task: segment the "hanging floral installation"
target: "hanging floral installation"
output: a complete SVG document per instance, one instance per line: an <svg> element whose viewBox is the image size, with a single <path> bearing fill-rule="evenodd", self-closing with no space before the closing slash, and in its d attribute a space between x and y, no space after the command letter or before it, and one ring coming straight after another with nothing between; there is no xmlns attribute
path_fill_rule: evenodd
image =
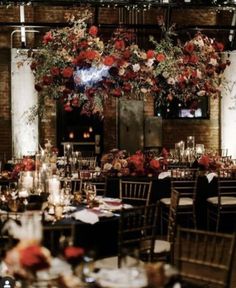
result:
<svg viewBox="0 0 236 288"><path fill-rule="evenodd" d="M49 98L61 101L66 111L70 111L75 107L81 107L81 113L102 115L104 103L108 97L125 97L129 99L145 99L146 95L153 95L157 100L157 106L177 98L184 103L205 95L216 97L220 92L222 73L229 63L222 61L219 53L224 49L222 44L200 33L196 34L194 38L184 44L174 44L166 31L164 39L158 42L151 36L150 40L155 48L147 51L140 49L134 40L135 36L130 32L123 29L117 29L106 44L98 36L98 28L94 26L87 27L87 23L91 16L90 12L86 11L76 18L68 13L66 17L70 25L64 28L51 30L44 35L42 49L33 52L33 60L31 67L34 73L36 82L35 87L39 94L39 110L43 108L44 99ZM162 22L160 26L164 27Z"/></svg>

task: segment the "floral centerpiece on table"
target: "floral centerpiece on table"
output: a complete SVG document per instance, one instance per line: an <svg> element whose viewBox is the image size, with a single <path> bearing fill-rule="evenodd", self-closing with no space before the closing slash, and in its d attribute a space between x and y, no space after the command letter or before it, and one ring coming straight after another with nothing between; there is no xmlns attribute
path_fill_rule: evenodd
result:
<svg viewBox="0 0 236 288"><path fill-rule="evenodd" d="M204 170L214 171L222 169L229 169L236 170L235 167L234 163L230 157L225 157L227 158L222 157L216 153L210 152L202 155L201 156L198 160L198 164L201 169Z"/></svg>
<svg viewBox="0 0 236 288"><path fill-rule="evenodd" d="M17 282L21 282L21 286L16 287L33 287L37 286L50 287L62 287L79 288L81 283L79 279L73 275L73 270L69 264L59 257L53 257L48 249L42 245L42 227L40 214L35 213L23 213L19 224L11 219L7 221L3 228L2 233L8 232L13 238L19 240L17 244L13 245L11 248L6 250L5 256L2 261L5 267L1 272L1 276L8 276L13 277ZM65 260L81 257L83 253L83 249L76 247L66 247L64 251L66 251L67 259L65 256Z"/></svg>
<svg viewBox="0 0 236 288"><path fill-rule="evenodd" d="M147 152L143 153L142 151L137 151L135 154L128 156L127 152L123 150L113 149L108 153L103 155L101 160L102 166L102 171L105 175L114 176L157 176L162 168L163 161L158 159L152 152Z"/></svg>
<svg viewBox="0 0 236 288"><path fill-rule="evenodd" d="M108 153L103 155L101 159L102 171L104 174L112 176L128 176L130 172L128 167L128 163L127 159L128 155L126 151L124 150L113 149Z"/></svg>
<svg viewBox="0 0 236 288"><path fill-rule="evenodd" d="M14 165L12 173L12 178L17 178L20 172L27 171L34 171L35 169L35 160L31 158L33 157L28 156L24 156L22 160Z"/></svg>
<svg viewBox="0 0 236 288"><path fill-rule="evenodd" d="M160 172L161 168L160 162L155 156L152 152L147 152L143 153L142 151L137 151L135 154L130 156L127 161L128 161L128 165L130 170L130 175L133 176L156 176Z"/></svg>

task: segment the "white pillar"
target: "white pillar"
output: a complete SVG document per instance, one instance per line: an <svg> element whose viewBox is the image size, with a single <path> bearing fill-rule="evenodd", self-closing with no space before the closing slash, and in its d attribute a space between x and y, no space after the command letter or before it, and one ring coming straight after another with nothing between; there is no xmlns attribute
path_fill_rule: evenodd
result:
<svg viewBox="0 0 236 288"><path fill-rule="evenodd" d="M224 58L228 58L229 53L229 59L231 63L224 72L224 76L225 80L223 82L222 92L221 107L221 149L228 149L228 155L232 155L233 159L236 159L236 51L235 51L225 53Z"/></svg>
<svg viewBox="0 0 236 288"><path fill-rule="evenodd" d="M38 149L38 117L35 117L34 121L29 123L27 114L34 105L37 105L37 93L34 87L34 77L32 72L30 68L30 60L24 61L28 58L22 54L16 53L20 50L14 48L11 51L11 102L12 124L12 137L13 157L20 158L25 155L33 155ZM27 53L26 49L24 53ZM23 52L25 50L21 50Z"/></svg>

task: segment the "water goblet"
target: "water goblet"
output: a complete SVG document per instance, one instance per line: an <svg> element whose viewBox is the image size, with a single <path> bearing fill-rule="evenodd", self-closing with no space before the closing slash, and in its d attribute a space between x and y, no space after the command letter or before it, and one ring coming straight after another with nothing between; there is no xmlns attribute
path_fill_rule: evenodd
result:
<svg viewBox="0 0 236 288"><path fill-rule="evenodd" d="M96 186L90 183L87 183L84 188L84 189L86 196L87 203L90 208L93 206L93 201L95 200L96 194Z"/></svg>

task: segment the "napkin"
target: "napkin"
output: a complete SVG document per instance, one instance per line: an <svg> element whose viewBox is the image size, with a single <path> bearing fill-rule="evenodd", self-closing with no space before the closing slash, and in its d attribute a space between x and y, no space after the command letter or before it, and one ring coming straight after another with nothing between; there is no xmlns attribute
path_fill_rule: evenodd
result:
<svg viewBox="0 0 236 288"><path fill-rule="evenodd" d="M171 177L171 172L169 171L165 171L167 172L162 172L158 175L158 179L163 179L169 177Z"/></svg>
<svg viewBox="0 0 236 288"><path fill-rule="evenodd" d="M208 182L209 183L214 179L212 178L219 176L215 173L213 172L208 174L207 173L207 177L206 175Z"/></svg>
<svg viewBox="0 0 236 288"><path fill-rule="evenodd" d="M94 224L98 222L99 221L99 217L94 213L93 212L86 209L79 211L73 213L72 216L74 218L77 220L79 220L85 223Z"/></svg>

